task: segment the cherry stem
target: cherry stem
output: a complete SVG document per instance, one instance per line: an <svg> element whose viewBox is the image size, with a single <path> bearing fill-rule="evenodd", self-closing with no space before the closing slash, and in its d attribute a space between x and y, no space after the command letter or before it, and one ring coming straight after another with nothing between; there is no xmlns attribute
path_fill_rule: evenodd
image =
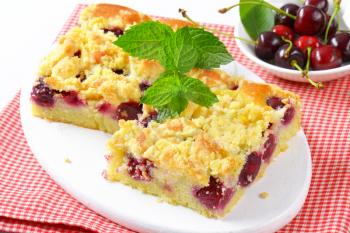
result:
<svg viewBox="0 0 350 233"><path fill-rule="evenodd" d="M283 37L282 36L282 40L288 43L289 45L284 54L284 57L287 58L288 58L288 57L293 46L293 42Z"/></svg>
<svg viewBox="0 0 350 233"><path fill-rule="evenodd" d="M307 47L307 61L305 70L308 74L310 67L310 63L311 57L312 47Z"/></svg>
<svg viewBox="0 0 350 233"><path fill-rule="evenodd" d="M219 10L220 11L218 12L223 14L238 6L243 5L260 5L271 9L277 12L277 13L285 15L295 20L296 18L297 17L284 11L276 7L269 3L264 1L262 2L257 2L251 1L253 2L244 2L233 5L229 7L223 8Z"/></svg>
<svg viewBox="0 0 350 233"><path fill-rule="evenodd" d="M255 45L257 44L257 41L255 41L241 37L234 36L228 33L225 33L217 30L213 28L209 28L202 25L198 23L188 16L187 11L183 9L179 9L179 11L182 15L182 17L183 17L193 24L193 25L197 27L202 28L208 31L231 38L240 40L250 44Z"/></svg>
<svg viewBox="0 0 350 233"><path fill-rule="evenodd" d="M187 11L185 9L179 8L179 13L181 13L183 18L187 19L188 21L194 24L194 26L199 27L203 28L202 27L202 26L193 20L187 15Z"/></svg>
<svg viewBox="0 0 350 233"><path fill-rule="evenodd" d="M308 70L303 70L298 64L296 60L292 60L291 63L291 65L301 72L303 77L304 78L312 85L316 88L319 89L323 87L323 84L318 82L314 82L309 76Z"/></svg>
<svg viewBox="0 0 350 233"><path fill-rule="evenodd" d="M326 44L328 43L328 39L329 31L331 27L332 23L337 15L339 13L340 9L341 0L334 0L334 3L335 7L333 12L328 23L326 30L324 39L324 43ZM339 23L338 24L339 26Z"/></svg>
<svg viewBox="0 0 350 233"><path fill-rule="evenodd" d="M242 37L232 36L230 34L230 37L240 40L253 45L257 45L258 42L257 41L253 41Z"/></svg>

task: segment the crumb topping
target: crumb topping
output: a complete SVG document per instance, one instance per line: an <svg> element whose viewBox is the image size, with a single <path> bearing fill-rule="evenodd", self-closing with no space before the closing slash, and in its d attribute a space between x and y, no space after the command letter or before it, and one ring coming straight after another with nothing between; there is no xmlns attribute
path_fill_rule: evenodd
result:
<svg viewBox="0 0 350 233"><path fill-rule="evenodd" d="M129 27L133 24L152 19L128 8L106 4L99 4L97 5L92 5L84 9L80 17L80 25L72 28L64 35L59 38L55 48L43 59L39 71L39 77L43 77L45 82L54 90L63 91L76 91L81 99L88 101L97 101L102 100L114 105L131 101L139 102L142 91L140 85L143 81L151 85L165 69L156 61L150 60L141 60L137 58L131 57L120 48L112 44L118 37L112 31L104 30L110 28L119 28L124 29ZM188 73L192 77L200 79L213 89L224 88L230 88L238 83L238 79L231 76L220 70L206 70L194 69ZM164 20L161 22L166 23L175 29L178 27L189 25L187 22L179 20Z"/></svg>
<svg viewBox="0 0 350 233"><path fill-rule="evenodd" d="M283 112L274 110L266 104L262 105L252 102L248 93L242 91L222 90L215 90L220 101L209 108L210 109L193 104L188 107L178 118L169 119L162 123L152 121L146 129L135 121L120 121L120 127L109 142L109 146L112 151L118 151L122 154L131 153L136 156L146 158L152 161L158 166L176 173L181 173L190 179L202 185L208 183L210 176L220 177L221 181L237 177L245 161L247 153L257 150L267 138L262 133L269 127L270 123L275 123L283 116ZM249 83L242 81L242 87Z"/></svg>

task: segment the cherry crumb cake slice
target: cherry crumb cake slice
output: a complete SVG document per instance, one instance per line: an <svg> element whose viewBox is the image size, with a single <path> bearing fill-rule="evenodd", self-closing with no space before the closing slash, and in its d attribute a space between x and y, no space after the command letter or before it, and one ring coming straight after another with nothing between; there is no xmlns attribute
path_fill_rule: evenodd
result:
<svg viewBox="0 0 350 233"><path fill-rule="evenodd" d="M118 127L118 120L142 120L154 117L154 111L150 108L139 103L141 95L164 70L158 62L151 60L141 60L130 56L112 43L123 33L125 29L140 22L152 20L151 18L126 7L106 4L91 5L84 9L80 17L80 22L79 26L74 27L58 39L57 45L51 53L43 59L39 71L39 77L33 87L31 95L32 103L32 112L36 116L50 120L69 123L88 128L101 130L113 134ZM200 79L212 88L235 88L237 80L219 70L202 70L194 69L189 72L191 76ZM164 19L160 22L167 24L174 29L190 24L184 21L168 19Z"/></svg>
<svg viewBox="0 0 350 233"><path fill-rule="evenodd" d="M119 121L120 127L108 143L111 153L107 172L108 180L119 181L148 193L154 194L171 203L185 206L193 209L209 217L219 217L227 214L242 194L242 190L260 176L273 157L286 149L288 140L300 129L300 103L298 97L273 85L257 84L241 81L237 90L219 90L215 92L220 100L209 109L203 107L191 105L177 118L168 120L162 123L151 121L146 128L135 121Z"/></svg>
<svg viewBox="0 0 350 233"><path fill-rule="evenodd" d="M221 217L228 213L241 196L244 189L263 174L265 168L276 155L287 149L287 142L300 129L300 101L298 96L273 85L252 83L230 75L218 69L191 68L185 75L200 81L217 97L210 107L201 105L190 101L180 114L160 121L158 108L144 103L142 99L147 91L165 71L165 67L155 60L134 57L113 43L131 27L153 19L134 10L121 6L106 4L97 4L85 8L80 15L79 25L74 27L58 39L56 47L43 60L39 70L39 74L31 93L33 115L53 121L64 122L87 128L96 129L114 134L108 144L111 153L108 157L107 180L118 181L147 193L156 195L170 203L186 206L208 217ZM162 19L160 22L171 27L175 31L191 24L182 20Z"/></svg>

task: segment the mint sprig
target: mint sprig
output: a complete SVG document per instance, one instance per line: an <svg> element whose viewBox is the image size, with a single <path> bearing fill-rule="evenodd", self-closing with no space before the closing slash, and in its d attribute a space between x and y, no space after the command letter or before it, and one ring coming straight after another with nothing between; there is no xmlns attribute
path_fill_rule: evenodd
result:
<svg viewBox="0 0 350 233"><path fill-rule="evenodd" d="M144 59L150 59L159 61L161 65L165 68L165 72L145 91L144 95L141 99L142 103L150 105L158 109L158 120L163 120L167 118L177 116L187 107L189 100L202 106L209 107L218 101L216 96L201 80L189 77L185 74L194 67L205 69L218 68L220 65L227 64L233 60L223 43L211 33L199 28L183 27L174 32L170 27L159 22L149 21L133 26L117 39L114 43L132 56Z"/></svg>
<svg viewBox="0 0 350 233"><path fill-rule="evenodd" d="M194 43L194 46L198 53L198 58L195 67L205 69L217 68L221 65L228 64L233 60L231 54L227 50L224 44L214 35L210 32L206 31L201 28L189 28L190 34Z"/></svg>
<svg viewBox="0 0 350 233"><path fill-rule="evenodd" d="M144 95L141 99L141 102L155 107L158 109L171 109L171 111L165 115L173 115L181 113L187 106L189 100L193 102L203 106L208 107L218 101L216 95L210 91L209 87L205 85L202 81L178 73L174 73L174 74L157 79L150 88L148 88Z"/></svg>

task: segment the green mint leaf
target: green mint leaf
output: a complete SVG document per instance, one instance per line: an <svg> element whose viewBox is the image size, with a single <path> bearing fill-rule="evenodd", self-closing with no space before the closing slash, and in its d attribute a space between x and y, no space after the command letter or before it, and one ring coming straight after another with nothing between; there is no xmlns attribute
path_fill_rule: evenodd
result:
<svg viewBox="0 0 350 233"><path fill-rule="evenodd" d="M114 43L132 56L144 59L153 59L159 61L161 65L165 68L165 72L154 82L152 86L145 91L141 101L143 103L155 107L158 111L158 120L162 120L179 115L187 106L189 101L207 107L211 106L218 101L216 95L200 80L185 76L185 73L189 71L194 67L208 69L232 62L232 58L222 42L212 34L202 29L185 27L178 29L175 33L169 26L156 22L145 22L140 24L133 26L117 39Z"/></svg>
<svg viewBox="0 0 350 233"><path fill-rule="evenodd" d="M176 112L169 108L165 108L167 107L163 108L159 108L158 110L157 121L160 122L161 122L168 118L172 118L178 115Z"/></svg>
<svg viewBox="0 0 350 233"><path fill-rule="evenodd" d="M179 29L170 37L166 40L165 47L165 51L167 58L165 69L177 70L182 73L186 73L194 67L197 62L198 57L196 49L194 47L193 41L191 38L190 31L189 27L184 27Z"/></svg>
<svg viewBox="0 0 350 233"><path fill-rule="evenodd" d="M178 95L173 97L175 98L172 98L171 102L166 105L167 108L172 110L172 111L177 113L177 115L184 111L188 104L188 100L181 91L177 94Z"/></svg>
<svg viewBox="0 0 350 233"><path fill-rule="evenodd" d="M190 100L195 103L202 106L209 107L213 105L214 103L218 102L218 99L214 93L210 90L208 86L204 84L201 80L189 77L182 77L181 86L182 84L187 99Z"/></svg>
<svg viewBox="0 0 350 233"><path fill-rule="evenodd" d="M201 28L189 28L192 39L195 47L199 56L195 67L205 69L217 68L221 65L230 63L233 59L231 55L227 50L225 46L216 36L209 32L208 32Z"/></svg>
<svg viewBox="0 0 350 233"><path fill-rule="evenodd" d="M157 108L159 108L165 106L172 101L172 99L178 95L181 91L181 87L180 82L178 77L174 76L162 76L164 77L158 79L145 91L144 95L141 99L141 102L145 104L151 105Z"/></svg>
<svg viewBox="0 0 350 233"><path fill-rule="evenodd" d="M153 85L146 90L143 97L141 98L141 102L145 104L151 105L157 108L161 112L161 116L159 116L159 119L164 119L168 117L172 117L180 114L187 106L189 100L193 102L203 106L208 107L212 105L218 101L216 95L210 91L209 87L208 87L201 81L197 79L189 77L179 74L173 74L165 72L162 77L156 80ZM165 75L170 74L170 77Z"/></svg>
<svg viewBox="0 0 350 233"><path fill-rule="evenodd" d="M163 66L166 62L166 56L164 52L164 41L171 37L174 33L170 27L166 25L159 22L150 21L142 23L133 26L129 29L120 37L113 43L120 47L127 52L132 56L144 59L154 59L159 61Z"/></svg>
<svg viewBox="0 0 350 233"><path fill-rule="evenodd" d="M265 31L270 31L274 25L275 21L274 22L275 13L271 9L267 8L264 0L240 0L240 3L244 3L240 7L239 12L240 10L240 18L243 25L246 31L251 38L251 39L256 40L261 33Z"/></svg>
<svg viewBox="0 0 350 233"><path fill-rule="evenodd" d="M188 103L188 99L186 98L185 91L180 78L178 74L170 76L165 76L156 80L151 87L146 90L143 97L141 98L141 102L145 104L151 105L159 109L168 109L169 111L168 116L171 112L172 117L175 113L178 115L187 107Z"/></svg>

